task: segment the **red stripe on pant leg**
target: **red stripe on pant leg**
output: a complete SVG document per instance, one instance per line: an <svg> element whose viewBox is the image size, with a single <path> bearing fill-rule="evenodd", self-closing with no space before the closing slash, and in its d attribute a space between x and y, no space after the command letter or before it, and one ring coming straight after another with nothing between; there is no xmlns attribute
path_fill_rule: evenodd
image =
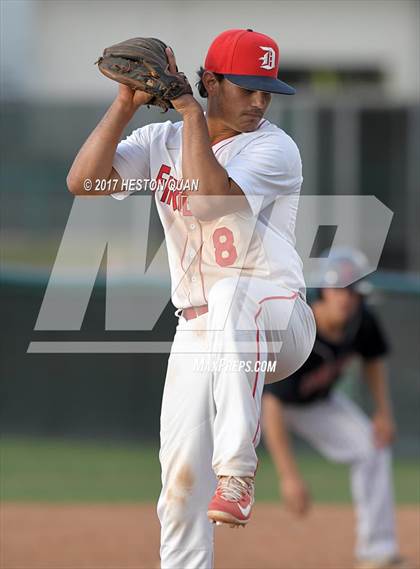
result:
<svg viewBox="0 0 420 569"><path fill-rule="evenodd" d="M260 340L260 331L257 323L257 319L260 314L262 310L261 305L254 317L256 328L257 358L256 362L259 360L260 352L259 342ZM283 299L291 300L295 299L299 294L296 292L289 296L275 296L265 297L258 302L259 305L268 300L278 299L285 300ZM258 381L259 374L259 370L257 370L255 376L252 394L255 399L255 394ZM252 443L254 443L257 436L260 425L260 423L258 420L257 428L253 438Z"/></svg>
<svg viewBox="0 0 420 569"><path fill-rule="evenodd" d="M260 421L258 421L257 427L256 431L252 440L252 444L254 444L255 441L258 433L259 431L260 425Z"/></svg>
<svg viewBox="0 0 420 569"><path fill-rule="evenodd" d="M297 291L290 296L273 296L265 297L258 302L259 305L268 300L279 299L284 300L282 299L293 300L298 296ZM257 319L260 314L262 310L261 305L254 317L255 324L257 329L256 337L257 349L257 359L259 359L260 352L259 343L260 336L259 335L259 330L257 322ZM256 388L259 374L258 370L255 376L253 388L252 392L254 398L255 396Z"/></svg>
<svg viewBox="0 0 420 569"><path fill-rule="evenodd" d="M259 357L260 352L259 343L259 330L257 322L257 319L260 314L262 310L261 306L254 317L254 321L256 326L256 334L257 354L257 360ZM254 398L255 395L256 387L258 379L259 371L260 370L257 370L255 376L253 388L252 393Z"/></svg>
<svg viewBox="0 0 420 569"><path fill-rule="evenodd" d="M260 369L256 370L253 388L252 394L254 398L255 396L256 388L258 380L259 374L259 370ZM257 329L256 337L257 349L257 356L256 361L258 361L260 356L259 347L259 334L260 332L258 328Z"/></svg>
<svg viewBox="0 0 420 569"><path fill-rule="evenodd" d="M266 297L260 300L258 303L259 304L266 301L266 300L279 299L290 299L288 300L295 299L298 295L297 291L290 296L274 296Z"/></svg>

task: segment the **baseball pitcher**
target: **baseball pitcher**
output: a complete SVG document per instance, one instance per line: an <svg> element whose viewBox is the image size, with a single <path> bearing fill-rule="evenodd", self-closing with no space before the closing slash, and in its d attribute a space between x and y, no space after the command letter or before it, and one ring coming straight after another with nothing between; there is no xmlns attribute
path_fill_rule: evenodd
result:
<svg viewBox="0 0 420 569"><path fill-rule="evenodd" d="M161 566L165 569L207 569L213 566L213 524L247 525L254 499L254 479L257 466L256 448L260 438L260 407L264 382L280 380L298 370L310 354L315 337L315 320L306 300L301 261L295 250L294 230L302 177L301 160L297 146L285 132L264 118L273 94L293 95L294 89L278 79L279 49L274 39L249 29L235 29L222 32L212 43L199 74L199 93L208 100L206 114L193 95L185 76L178 71L172 50L154 38L135 38L108 48L98 62L99 68L107 76L122 83L115 101L78 153L67 178L71 193L85 196L84 181L107 180L104 193L121 200L131 194L131 180L150 179L161 183L154 191L154 202L164 229L171 275L172 299L178 323L167 370L161 413L161 449L162 489L157 510L161 525ZM177 109L182 121L147 124L120 142L123 130L140 106L152 104Z"/></svg>

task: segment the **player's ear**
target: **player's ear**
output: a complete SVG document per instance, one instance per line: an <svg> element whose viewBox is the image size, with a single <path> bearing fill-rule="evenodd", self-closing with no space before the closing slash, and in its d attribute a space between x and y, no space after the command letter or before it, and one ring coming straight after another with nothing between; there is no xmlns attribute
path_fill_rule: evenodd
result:
<svg viewBox="0 0 420 569"><path fill-rule="evenodd" d="M214 73L206 70L203 74L202 79L203 84L206 90L209 95L214 95L218 92L219 86L219 82L216 77Z"/></svg>

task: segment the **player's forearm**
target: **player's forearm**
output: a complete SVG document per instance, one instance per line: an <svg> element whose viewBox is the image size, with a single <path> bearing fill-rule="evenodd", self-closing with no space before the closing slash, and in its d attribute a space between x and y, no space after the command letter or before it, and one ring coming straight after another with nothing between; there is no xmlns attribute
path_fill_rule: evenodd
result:
<svg viewBox="0 0 420 569"><path fill-rule="evenodd" d="M72 165L67 177L67 184L69 189L73 194L80 195L88 194L84 188L84 182L87 178L92 181L99 179L108 179L111 173L116 148L120 140L125 127L134 114L133 110L127 107L117 99L116 99L97 126L90 135L78 153Z"/></svg>
<svg viewBox="0 0 420 569"><path fill-rule="evenodd" d="M182 170L183 174L183 179L189 181L198 180L199 182L197 191L189 192L189 196L193 197L200 196L209 196L226 195L229 191L229 180L227 172L218 162L212 150L210 138L206 121L202 109L198 104L192 105L190 110L183 114Z"/></svg>
<svg viewBox="0 0 420 569"><path fill-rule="evenodd" d="M385 364L383 360L378 358L369 362L369 361L364 364L364 370L365 378L375 406L375 412L383 414L392 415L392 409L389 392L387 376Z"/></svg>
<svg viewBox="0 0 420 569"><path fill-rule="evenodd" d="M283 416L282 404L277 398L270 394L263 395L262 406L263 406L262 421L265 443L269 451L276 468L279 477L287 478L295 478L300 476L299 471L290 442Z"/></svg>

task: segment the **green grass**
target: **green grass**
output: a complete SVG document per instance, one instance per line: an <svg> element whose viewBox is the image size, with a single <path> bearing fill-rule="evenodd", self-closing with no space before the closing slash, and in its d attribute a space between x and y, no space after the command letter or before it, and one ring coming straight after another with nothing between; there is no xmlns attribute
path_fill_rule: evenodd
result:
<svg viewBox="0 0 420 569"><path fill-rule="evenodd" d="M35 501L106 502L141 502L154 501L159 494L160 484L160 472L158 458L158 450L152 447L62 440L36 439L2 439L0 446L0 458L1 462L0 487L2 500Z"/></svg>
<svg viewBox="0 0 420 569"><path fill-rule="evenodd" d="M0 488L2 501L73 502L156 502L160 488L160 472L157 447L142 445L130 445L115 443L70 441L58 439L29 439L3 438L0 445ZM315 500L321 502L349 503L348 468L326 462L316 455L305 454L298 457L301 471L309 484ZM399 504L420 503L420 479L418 463L413 460L399 460L395 462L394 468L396 495ZM277 480L272 463L265 452L259 452L260 460L257 481L257 500L262 501L278 500Z"/></svg>

